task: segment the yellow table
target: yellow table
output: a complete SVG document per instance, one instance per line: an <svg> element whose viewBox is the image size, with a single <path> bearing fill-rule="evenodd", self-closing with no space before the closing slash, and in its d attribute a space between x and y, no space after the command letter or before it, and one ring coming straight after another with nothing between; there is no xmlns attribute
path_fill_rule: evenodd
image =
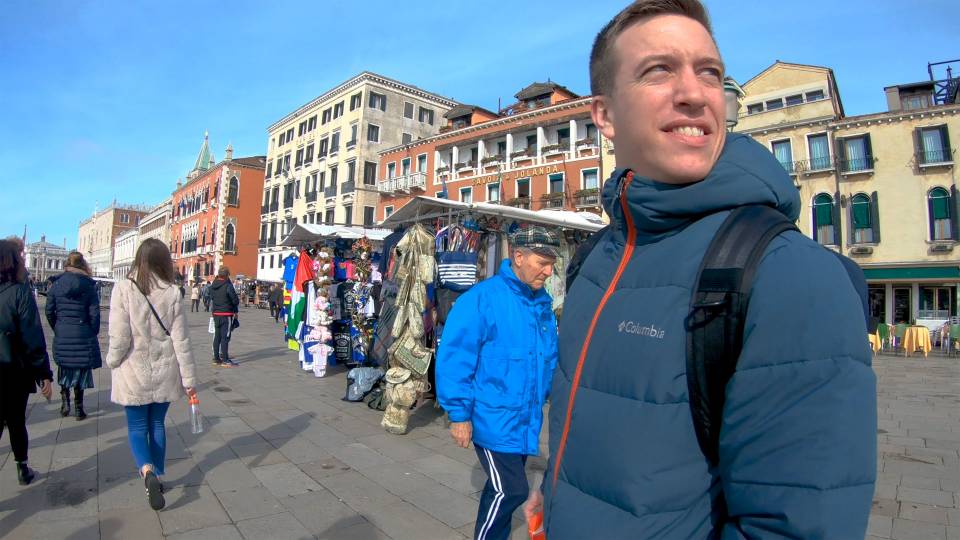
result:
<svg viewBox="0 0 960 540"><path fill-rule="evenodd" d="M925 357L926 357L932 348L929 329L923 326L911 326L906 328L903 343L905 355L909 356L918 349L922 351Z"/></svg>
<svg viewBox="0 0 960 540"><path fill-rule="evenodd" d="M868 339L872 349L873 353L876 354L881 350L882 344L881 340L878 333L868 334Z"/></svg>

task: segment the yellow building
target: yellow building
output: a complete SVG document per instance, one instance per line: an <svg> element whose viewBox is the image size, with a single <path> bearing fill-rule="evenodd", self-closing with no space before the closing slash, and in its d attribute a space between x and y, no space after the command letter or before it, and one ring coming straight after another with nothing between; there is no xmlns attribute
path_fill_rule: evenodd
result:
<svg viewBox="0 0 960 540"><path fill-rule="evenodd" d="M795 180L802 201L799 229L820 243L854 259L864 270L870 289L871 315L889 323L914 321L933 327L958 314L958 286L960 279L960 200L951 141L960 140L960 103L957 99L956 79L885 87L888 111L852 117L845 116L834 74L829 68L778 62L742 85L745 95L736 131L748 134L770 149Z"/></svg>

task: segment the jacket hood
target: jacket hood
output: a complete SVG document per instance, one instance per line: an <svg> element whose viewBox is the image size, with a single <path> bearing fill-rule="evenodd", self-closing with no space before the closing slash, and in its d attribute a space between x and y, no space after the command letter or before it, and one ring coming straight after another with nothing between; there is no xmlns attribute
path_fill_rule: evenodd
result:
<svg viewBox="0 0 960 540"><path fill-rule="evenodd" d="M749 204L764 204L777 209L794 222L799 216L800 200L798 191L784 168L768 150L747 135L728 133L721 155L711 171L702 181L684 185L667 184L636 175L625 189L626 200L637 232L637 243L642 244L653 242L676 233L703 216ZM603 207L619 231L626 227L622 208L618 200L619 183L626 178L627 170L618 168L603 187Z"/></svg>
<svg viewBox="0 0 960 540"><path fill-rule="evenodd" d="M75 271L71 272L69 268L57 278L56 282L62 290L64 295L69 298L80 298L88 288L94 286L94 280L82 271Z"/></svg>
<svg viewBox="0 0 960 540"><path fill-rule="evenodd" d="M218 289L227 285L228 281L226 280L218 278L214 280L210 286L213 289Z"/></svg>

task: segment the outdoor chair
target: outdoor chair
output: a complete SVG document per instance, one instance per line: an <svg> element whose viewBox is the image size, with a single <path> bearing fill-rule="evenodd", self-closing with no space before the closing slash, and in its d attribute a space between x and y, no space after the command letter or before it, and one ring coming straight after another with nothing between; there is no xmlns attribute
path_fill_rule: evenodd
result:
<svg viewBox="0 0 960 540"><path fill-rule="evenodd" d="M890 340L891 337L890 332L890 325L883 323L879 323L877 326L877 334L881 342L881 350L885 350L892 347Z"/></svg>
<svg viewBox="0 0 960 540"><path fill-rule="evenodd" d="M894 342L894 349L900 349L904 347L903 342L906 331L908 325L904 323L900 323L895 325L894 334L895 341Z"/></svg>
<svg viewBox="0 0 960 540"><path fill-rule="evenodd" d="M948 339L949 347L948 354L952 354L956 352L960 353L960 324L951 324L949 328L949 335Z"/></svg>

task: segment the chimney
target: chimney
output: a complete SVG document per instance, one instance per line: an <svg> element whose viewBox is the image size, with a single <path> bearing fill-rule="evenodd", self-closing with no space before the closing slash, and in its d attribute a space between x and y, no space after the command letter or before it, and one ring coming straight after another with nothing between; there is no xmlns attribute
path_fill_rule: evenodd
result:
<svg viewBox="0 0 960 540"><path fill-rule="evenodd" d="M232 144L228 144L228 145L225 151L225 161L231 161L233 156L233 149Z"/></svg>
<svg viewBox="0 0 960 540"><path fill-rule="evenodd" d="M884 88L888 109L889 112L901 110L902 108L899 91L899 87L894 86Z"/></svg>

